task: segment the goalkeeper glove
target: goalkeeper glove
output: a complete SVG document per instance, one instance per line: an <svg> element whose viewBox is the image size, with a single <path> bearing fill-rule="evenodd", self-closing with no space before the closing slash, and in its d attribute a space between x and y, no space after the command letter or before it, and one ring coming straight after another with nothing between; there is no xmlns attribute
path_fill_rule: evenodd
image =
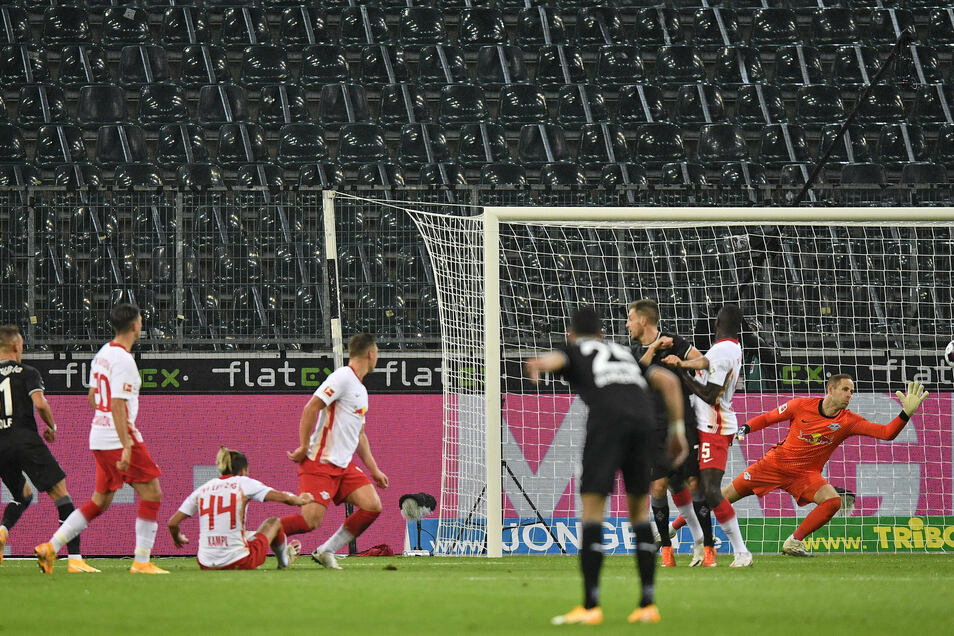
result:
<svg viewBox="0 0 954 636"><path fill-rule="evenodd" d="M896 396L901 403L904 412L909 417L915 412L929 395L920 382L913 381L908 383L907 393L902 395L901 391L896 391Z"/></svg>
<svg viewBox="0 0 954 636"><path fill-rule="evenodd" d="M743 441L745 437L751 430L750 425L744 424L739 427L737 432L735 436L738 441Z"/></svg>

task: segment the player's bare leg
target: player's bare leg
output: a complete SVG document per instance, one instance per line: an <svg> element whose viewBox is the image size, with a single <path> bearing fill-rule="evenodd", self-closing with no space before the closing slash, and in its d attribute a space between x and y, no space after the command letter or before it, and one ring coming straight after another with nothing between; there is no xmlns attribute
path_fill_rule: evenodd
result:
<svg viewBox="0 0 954 636"><path fill-rule="evenodd" d="M51 573L57 552L80 534L88 525L91 521L103 513L110 506L116 491L111 491L104 493L94 491L89 501L72 512L61 525L48 542L35 547L34 552L37 558L40 569L45 573Z"/></svg>
<svg viewBox="0 0 954 636"><path fill-rule="evenodd" d="M312 558L325 567L333 569L341 569L334 556L335 553L366 530L380 514L382 505L376 490L371 484L366 484L351 492L344 500L356 509L330 538L313 552Z"/></svg>
<svg viewBox="0 0 954 636"><path fill-rule="evenodd" d="M693 540L693 554L688 567L702 566L708 558L710 568L715 562L715 556L710 509L702 494L699 480L694 476L686 476L685 488L678 491L670 485L674 502L681 513L669 526L670 537L675 537L679 529L687 525L690 530ZM706 547L710 548L707 555Z"/></svg>
<svg viewBox="0 0 954 636"><path fill-rule="evenodd" d="M812 557L811 553L806 549L802 540L809 534L826 524L838 511L841 505L841 499L835 488L829 484L825 484L814 493L813 500L817 505L801 523L792 535L785 540L782 549L783 554L800 557Z"/></svg>
<svg viewBox="0 0 954 636"><path fill-rule="evenodd" d="M147 482L132 483L131 485L140 497L135 528L136 532L136 544L133 563L130 569L130 573L145 574L169 574L167 571L156 566L150 561L151 551L153 547L158 527L157 517L162 495L158 479L154 478Z"/></svg>
<svg viewBox="0 0 954 636"><path fill-rule="evenodd" d="M654 601L655 554L656 548L655 544L649 541L651 534L649 520L646 512L646 495L639 495L627 494L627 501L630 517L636 541L636 559L642 587L640 606L629 615L628 619L629 623L656 623L660 621L660 616Z"/></svg>
<svg viewBox="0 0 954 636"><path fill-rule="evenodd" d="M47 491L47 495L53 500L58 512L60 524L64 524L69 517L76 511L65 484L65 480L61 480ZM66 543L68 550L68 573L99 573L99 570L89 565L82 557L80 550L80 541L78 535Z"/></svg>
<svg viewBox="0 0 954 636"><path fill-rule="evenodd" d="M277 559L279 569L286 569L300 554L300 542L296 540L288 541L282 527L282 521L277 517L270 517L263 521L256 532L265 536Z"/></svg>
<svg viewBox="0 0 954 636"><path fill-rule="evenodd" d="M710 507L731 542L735 556L734 560L730 567L746 567L752 565L752 556L744 543L735 513L730 502L723 496L721 482L725 471L714 468L708 468L700 471L700 479L703 492Z"/></svg>
<svg viewBox="0 0 954 636"><path fill-rule="evenodd" d="M597 625L603 621L602 611L599 605L599 578L603 557L602 530L604 504L606 497L596 493L581 493L582 504L580 548L580 561L584 585L584 603L567 613L552 618L550 623L555 625L572 624ZM642 516L648 521L647 503L644 496L642 502Z"/></svg>

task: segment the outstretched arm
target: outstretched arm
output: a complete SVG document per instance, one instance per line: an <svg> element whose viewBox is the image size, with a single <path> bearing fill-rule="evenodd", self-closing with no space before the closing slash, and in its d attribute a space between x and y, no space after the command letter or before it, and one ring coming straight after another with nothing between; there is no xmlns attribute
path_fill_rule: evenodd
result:
<svg viewBox="0 0 954 636"><path fill-rule="evenodd" d="M559 351L553 351L531 359L526 362L526 368L528 376L533 383L539 383L541 372L553 372L562 370L565 366L567 361L566 355Z"/></svg>
<svg viewBox="0 0 954 636"><path fill-rule="evenodd" d="M270 490L264 497L264 501L274 501L295 506L303 506L314 502L314 496L310 493L303 493L299 496L292 493L283 491Z"/></svg>
<svg viewBox="0 0 954 636"><path fill-rule="evenodd" d="M897 390L896 395L902 406L902 412L887 425L882 425L860 418L855 423L852 429L852 434L867 436L885 440L893 440L898 436L912 416L929 395L920 382L909 382L906 395Z"/></svg>

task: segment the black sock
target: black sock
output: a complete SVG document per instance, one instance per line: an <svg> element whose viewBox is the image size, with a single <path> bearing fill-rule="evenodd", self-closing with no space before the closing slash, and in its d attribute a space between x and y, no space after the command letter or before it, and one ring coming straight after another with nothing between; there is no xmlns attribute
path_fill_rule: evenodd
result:
<svg viewBox="0 0 954 636"><path fill-rule="evenodd" d="M646 521L634 525L633 529L637 545L636 554L637 565L642 585L642 595L640 607L645 607L654 603L654 574L656 562L656 548L653 538L650 523Z"/></svg>
<svg viewBox="0 0 954 636"><path fill-rule="evenodd" d="M671 539L669 535L669 521L670 511L668 503L668 497L663 497L659 498L653 497L651 500L653 514L657 530L659 531L660 536L661 546L666 547L671 547Z"/></svg>
<svg viewBox="0 0 954 636"><path fill-rule="evenodd" d="M75 509L71 497L68 495L55 502L58 514L60 525L64 522ZM81 554L80 547L80 537L78 535L67 543L68 554L73 555L77 555Z"/></svg>
<svg viewBox="0 0 954 636"><path fill-rule="evenodd" d="M583 522L581 536L580 560L584 583L584 608L590 609L599 605L599 576L603 559L602 522ZM649 541L652 541L651 532Z"/></svg>
<svg viewBox="0 0 954 636"><path fill-rule="evenodd" d="M697 500L694 496L693 501L693 506L697 517L702 528L705 546L714 547L714 543L713 532L710 508L704 500Z"/></svg>
<svg viewBox="0 0 954 636"><path fill-rule="evenodd" d="M11 530L33 499L33 494L26 498L21 497L19 500L10 501L5 508L0 524Z"/></svg>

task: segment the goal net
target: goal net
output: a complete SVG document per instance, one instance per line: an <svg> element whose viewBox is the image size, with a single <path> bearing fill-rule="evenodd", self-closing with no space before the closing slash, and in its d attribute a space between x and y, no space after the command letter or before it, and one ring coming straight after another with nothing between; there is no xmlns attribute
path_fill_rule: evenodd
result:
<svg viewBox="0 0 954 636"><path fill-rule="evenodd" d="M850 210L712 209L486 208L479 217L409 210L424 238L438 289L444 364L444 461L435 553L450 555L546 554L577 551L578 543L578 473L587 409L565 384L551 377L534 387L524 376L522 361L564 341L569 313L577 306L592 305L600 311L608 339L628 344L624 322L629 301L654 298L660 306L661 329L678 333L704 353L713 341L715 314L723 302L740 304L745 316L743 377L733 401L741 423L795 396L823 396L828 375L850 372L857 387L850 409L873 421L886 424L900 412L893 393L912 379L924 382L932 394L894 442L853 436L836 450L824 473L830 483L855 495L854 505L807 539L816 552L953 551L951 370L940 361L940 352L952 336L952 225L950 211L912 209ZM750 497L735 504L750 549L773 554L813 506L799 508L790 495L777 490L762 499ZM730 447L726 483L788 433L783 422ZM632 550L635 544L619 488L610 500L604 537L608 552ZM688 533L673 540L678 552L692 548ZM721 552L729 543L715 524Z"/></svg>

